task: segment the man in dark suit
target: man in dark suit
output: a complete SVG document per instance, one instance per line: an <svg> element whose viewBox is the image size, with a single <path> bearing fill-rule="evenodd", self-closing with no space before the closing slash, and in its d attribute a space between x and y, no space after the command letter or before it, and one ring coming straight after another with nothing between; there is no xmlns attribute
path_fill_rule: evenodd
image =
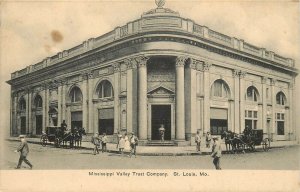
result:
<svg viewBox="0 0 300 192"><path fill-rule="evenodd" d="M20 152L20 155L18 164L16 168L16 169L20 169L21 167L21 165L23 161L30 166L30 170L31 168L32 170L33 166L27 159L27 156L29 152L29 148L26 139L25 141L25 137L24 135L20 135L19 137L21 142L18 148L15 152Z"/></svg>
<svg viewBox="0 0 300 192"><path fill-rule="evenodd" d="M64 133L67 129L67 125L64 119L63 122L61 124L61 129Z"/></svg>

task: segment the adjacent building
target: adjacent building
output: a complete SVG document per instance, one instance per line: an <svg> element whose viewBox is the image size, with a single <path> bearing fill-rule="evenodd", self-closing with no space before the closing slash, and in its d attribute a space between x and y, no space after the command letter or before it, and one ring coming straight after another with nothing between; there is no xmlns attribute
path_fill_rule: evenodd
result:
<svg viewBox="0 0 300 192"><path fill-rule="evenodd" d="M70 128L79 127L84 127L88 134L105 132L109 135L114 135L118 132L135 132L143 144L159 139L159 133L158 129L162 124L165 129L165 139L180 145L189 145L194 143L194 137L198 129L203 134L209 131L214 135L218 135L226 129L240 134L247 125L254 129L263 129L265 136L276 140L296 140L294 88L295 78L298 72L295 68L294 60L251 44L237 38L228 36L198 24L192 20L180 17L179 13L163 7L164 1L157 1L157 7L145 13L138 19L96 38L92 38L77 46L59 53L11 74L11 78L8 82L11 86L11 135L25 134L34 135L40 135L47 126L58 126L64 119Z"/></svg>

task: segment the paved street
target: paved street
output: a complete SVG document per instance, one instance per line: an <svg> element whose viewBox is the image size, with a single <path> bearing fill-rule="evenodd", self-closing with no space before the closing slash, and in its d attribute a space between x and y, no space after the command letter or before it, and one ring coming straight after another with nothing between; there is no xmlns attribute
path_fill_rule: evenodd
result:
<svg viewBox="0 0 300 192"><path fill-rule="evenodd" d="M28 158L33 164L35 170L48 169L115 169L169 169L214 169L212 162L212 158L208 155L198 156L137 156L137 158L129 158L127 155L121 156L117 154L105 153L93 156L91 150L78 150L54 148L53 146L42 147L41 145L33 144L29 144L30 152ZM298 146L279 148L274 148L267 152L258 151L260 152L241 154L226 154L222 156L221 163L222 169L243 169L266 170L274 169L275 170L295 170L299 169L299 144ZM5 141L3 145L1 146L3 154L1 164L1 169L12 169L15 167L18 160L19 154L13 152L19 144L19 142L9 141ZM23 164L23 168L26 169L27 165Z"/></svg>

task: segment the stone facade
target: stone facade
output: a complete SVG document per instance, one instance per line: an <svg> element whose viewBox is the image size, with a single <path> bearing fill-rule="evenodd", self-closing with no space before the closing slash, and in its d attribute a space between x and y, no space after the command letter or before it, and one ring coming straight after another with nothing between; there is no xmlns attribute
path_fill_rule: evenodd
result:
<svg viewBox="0 0 300 192"><path fill-rule="evenodd" d="M158 140L158 129L162 123L166 129L165 136L167 140L185 144L194 144L194 137L198 129L203 134L210 131L214 134L219 134L224 130L230 130L240 134L247 125L255 129L263 129L266 136L275 140L296 140L296 131L293 105L294 101L294 87L295 77L298 73L294 66L293 60L247 43L242 40L230 37L197 24L188 19L181 18L179 14L169 9L159 7L143 14L141 18L127 24L99 37L90 39L78 46L64 51L19 71L14 72L8 82L11 86L11 135L25 134L34 135L39 135L49 126L56 126L65 120L69 127L81 126L85 128L87 133L105 132L109 135L114 135L118 132L136 132L141 142L146 142L153 140Z"/></svg>

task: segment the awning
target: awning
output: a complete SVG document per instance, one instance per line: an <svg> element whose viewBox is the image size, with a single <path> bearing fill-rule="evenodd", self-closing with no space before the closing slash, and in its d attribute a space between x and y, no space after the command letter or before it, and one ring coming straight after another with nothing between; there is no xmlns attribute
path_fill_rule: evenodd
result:
<svg viewBox="0 0 300 192"><path fill-rule="evenodd" d="M108 108L104 109L99 109L99 119L114 119L114 109L112 108Z"/></svg>
<svg viewBox="0 0 300 192"><path fill-rule="evenodd" d="M227 111L227 109L215 108L210 108L210 118L213 119L220 119L227 120L228 116Z"/></svg>

